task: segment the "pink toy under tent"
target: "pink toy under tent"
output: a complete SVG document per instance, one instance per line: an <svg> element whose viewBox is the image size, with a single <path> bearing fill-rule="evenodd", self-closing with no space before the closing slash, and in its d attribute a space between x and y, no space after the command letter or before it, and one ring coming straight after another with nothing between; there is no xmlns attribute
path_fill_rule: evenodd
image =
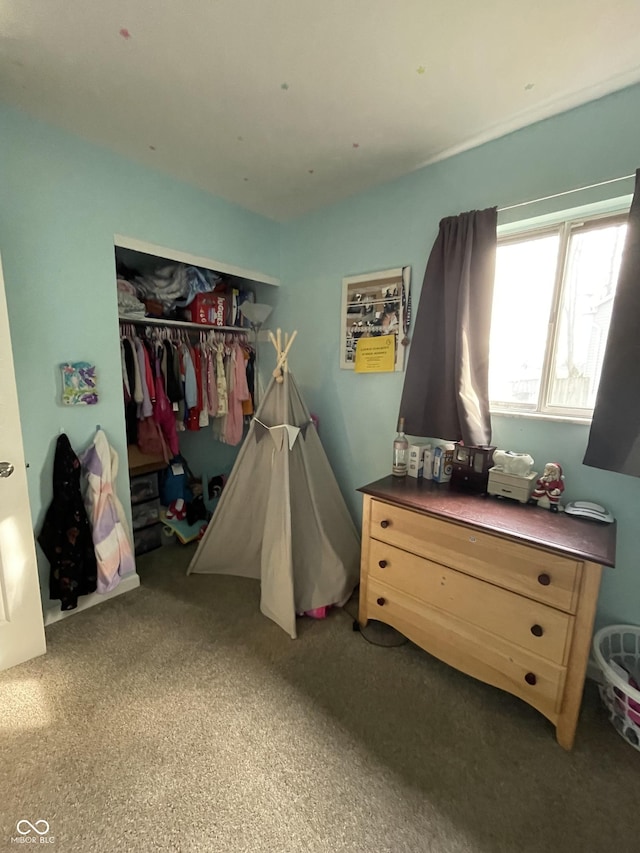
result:
<svg viewBox="0 0 640 853"><path fill-rule="evenodd" d="M189 566L187 573L226 574L259 579L261 583L261 611L295 639L297 614L322 615L327 606L345 604L358 581L360 552L359 538L307 408L288 366L288 355L296 335L286 336L283 349L279 329L277 338L270 332L270 338L276 350L277 362L272 378L255 415L213 517Z"/></svg>

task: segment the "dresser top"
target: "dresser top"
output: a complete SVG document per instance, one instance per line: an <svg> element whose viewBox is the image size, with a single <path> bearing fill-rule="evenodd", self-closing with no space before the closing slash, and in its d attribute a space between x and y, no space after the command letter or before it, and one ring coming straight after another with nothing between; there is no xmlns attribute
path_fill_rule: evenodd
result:
<svg viewBox="0 0 640 853"><path fill-rule="evenodd" d="M432 481L409 477L399 478L388 476L358 489L365 494L404 507L506 536L601 565L614 566L616 550L616 522L609 524L573 517L493 496L479 496L452 489L448 483L439 484Z"/></svg>

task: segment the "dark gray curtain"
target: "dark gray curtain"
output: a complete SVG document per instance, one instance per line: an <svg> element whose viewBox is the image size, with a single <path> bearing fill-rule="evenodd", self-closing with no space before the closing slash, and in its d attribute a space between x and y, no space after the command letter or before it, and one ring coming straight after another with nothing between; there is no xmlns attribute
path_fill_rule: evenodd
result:
<svg viewBox="0 0 640 853"><path fill-rule="evenodd" d="M601 375L584 463L590 466L640 477L640 168L636 172L635 190L629 216L627 231Z"/></svg>
<svg viewBox="0 0 640 853"><path fill-rule="evenodd" d="M466 444L489 444L491 437L488 389L489 343L497 238L497 208L474 211L443 219L428 261L413 333L400 409L408 434L462 441Z"/></svg>

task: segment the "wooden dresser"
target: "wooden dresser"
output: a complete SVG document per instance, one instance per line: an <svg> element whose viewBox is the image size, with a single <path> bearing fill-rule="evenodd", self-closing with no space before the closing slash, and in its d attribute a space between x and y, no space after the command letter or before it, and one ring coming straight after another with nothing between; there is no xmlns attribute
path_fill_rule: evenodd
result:
<svg viewBox="0 0 640 853"><path fill-rule="evenodd" d="M388 477L359 489L364 494L359 621L363 627L370 618L388 623L428 652L464 672L515 695L532 705L554 724L559 744L569 750L573 745L589 654L602 566L614 566L616 526L575 518L493 497L469 495L431 481Z"/></svg>

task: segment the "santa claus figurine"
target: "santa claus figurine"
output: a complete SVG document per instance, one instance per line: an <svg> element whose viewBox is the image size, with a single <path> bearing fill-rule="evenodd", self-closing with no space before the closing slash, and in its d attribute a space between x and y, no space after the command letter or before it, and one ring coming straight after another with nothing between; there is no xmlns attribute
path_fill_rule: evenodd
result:
<svg viewBox="0 0 640 853"><path fill-rule="evenodd" d="M551 512L558 512L558 506L560 497L564 490L564 477L562 473L562 468L559 463L554 462L545 464L544 472L538 480L529 502L538 504L544 507L548 506Z"/></svg>

